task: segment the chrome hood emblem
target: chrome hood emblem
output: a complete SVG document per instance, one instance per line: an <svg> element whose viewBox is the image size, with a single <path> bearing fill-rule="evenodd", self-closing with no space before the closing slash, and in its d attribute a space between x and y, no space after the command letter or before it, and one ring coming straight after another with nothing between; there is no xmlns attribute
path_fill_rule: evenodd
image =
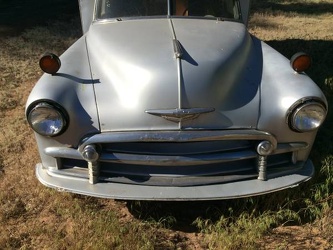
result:
<svg viewBox="0 0 333 250"><path fill-rule="evenodd" d="M175 108L177 109L157 110L146 110L145 112L149 114L159 116L167 120L175 122L179 122L187 120L195 119L196 118L200 115L204 113L208 113L216 110L213 108L199 108L181 109Z"/></svg>

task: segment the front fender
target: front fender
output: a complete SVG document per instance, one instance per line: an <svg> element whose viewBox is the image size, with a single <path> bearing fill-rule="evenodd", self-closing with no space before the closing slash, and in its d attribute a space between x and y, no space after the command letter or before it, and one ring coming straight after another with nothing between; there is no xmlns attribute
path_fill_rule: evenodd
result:
<svg viewBox="0 0 333 250"><path fill-rule="evenodd" d="M293 141L295 142L299 141L306 142L311 147L315 138L317 131L302 133L296 132L290 129L287 119L287 115L291 107L301 100L308 99L314 99L319 100L327 106L327 101L324 95L318 86L304 73L296 73L290 66L290 61L278 52L263 42L261 42L263 57L263 72L261 86L261 96L260 115L258 123L258 130L268 131L275 136L277 140L281 143ZM308 155L309 151L308 149L303 156L298 156L305 159Z"/></svg>
<svg viewBox="0 0 333 250"><path fill-rule="evenodd" d="M68 112L69 118L69 125L67 129L63 134L51 139L60 143L76 147L78 143L83 136L90 133L98 133L100 130L94 93L94 84L98 84L99 79L92 79L87 54L85 40L85 35L75 43L60 57L62 65L59 71L55 75L44 74L37 83L33 89L28 99L26 106L26 113L36 102L45 101L51 101L60 105Z"/></svg>

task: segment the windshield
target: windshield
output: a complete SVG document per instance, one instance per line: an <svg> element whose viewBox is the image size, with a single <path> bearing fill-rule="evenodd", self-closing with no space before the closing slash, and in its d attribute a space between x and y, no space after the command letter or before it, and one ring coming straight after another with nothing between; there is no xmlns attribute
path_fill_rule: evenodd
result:
<svg viewBox="0 0 333 250"><path fill-rule="evenodd" d="M175 16L204 17L229 18L238 20L240 19L239 0L167 0L98 0L96 12L96 19L122 18L126 17L155 16L165 16L170 15Z"/></svg>

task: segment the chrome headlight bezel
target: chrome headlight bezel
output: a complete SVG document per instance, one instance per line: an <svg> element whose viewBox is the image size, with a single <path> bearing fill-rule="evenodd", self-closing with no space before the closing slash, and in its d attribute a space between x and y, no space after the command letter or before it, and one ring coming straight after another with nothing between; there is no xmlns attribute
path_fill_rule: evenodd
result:
<svg viewBox="0 0 333 250"><path fill-rule="evenodd" d="M309 100L303 102L297 106L293 107L289 113L288 118L289 125L291 129L297 132L310 132L318 129L323 123L326 117L327 113L326 106L322 103L316 100Z"/></svg>
<svg viewBox="0 0 333 250"><path fill-rule="evenodd" d="M39 102L31 104L27 112L27 119L30 126L35 132L43 136L53 137L61 135L67 128L69 123L68 115L64 108L57 104L49 101L39 101Z"/></svg>

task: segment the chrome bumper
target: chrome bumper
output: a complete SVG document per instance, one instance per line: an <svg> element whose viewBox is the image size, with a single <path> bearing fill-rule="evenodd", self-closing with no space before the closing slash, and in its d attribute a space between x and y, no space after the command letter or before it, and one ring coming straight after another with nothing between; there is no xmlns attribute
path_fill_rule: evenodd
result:
<svg viewBox="0 0 333 250"><path fill-rule="evenodd" d="M227 131L179 131L139 132L116 132L93 135L84 140L78 149L61 147L48 147L43 150L45 154L56 159L57 166L47 166L37 165L37 174L41 182L48 186L69 191L93 196L124 199L175 200L225 199L255 195L271 192L293 186L310 178L313 173L312 163L303 159L297 159L297 152L308 149L308 144L299 142L293 143L277 144L275 137L266 132L254 130L231 130Z"/></svg>
<svg viewBox="0 0 333 250"><path fill-rule="evenodd" d="M263 181L256 179L247 180L220 184L197 186L180 187L174 186L170 187L160 186L132 185L133 184L113 183L109 182L107 183L99 182L93 185L89 184L88 181L81 178L65 178L47 170L41 164L37 164L36 169L37 177L41 183L49 187L57 189L59 191L65 191L85 195L104 198L138 200L200 200L231 199L259 195L281 190L294 187L303 182L309 180L314 173L314 168L312 162L308 160L301 169L292 174L274 178L269 176L267 181Z"/></svg>

